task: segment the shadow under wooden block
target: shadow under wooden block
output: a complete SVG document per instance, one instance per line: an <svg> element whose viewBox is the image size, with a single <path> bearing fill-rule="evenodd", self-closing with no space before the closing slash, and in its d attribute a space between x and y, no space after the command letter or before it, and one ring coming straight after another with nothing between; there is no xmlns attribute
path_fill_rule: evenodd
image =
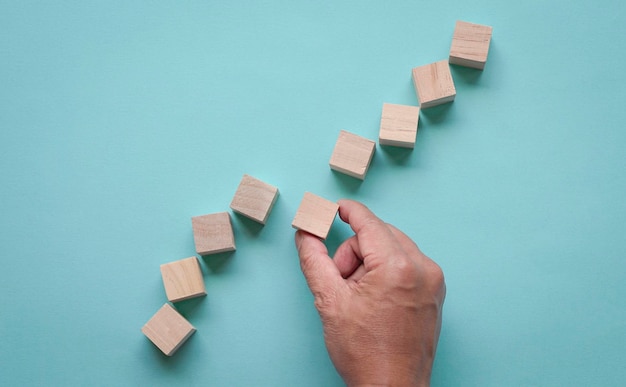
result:
<svg viewBox="0 0 626 387"><path fill-rule="evenodd" d="M170 302L177 302L206 295L202 272L197 257L191 257L160 265L160 268L164 286L167 297Z"/></svg>
<svg viewBox="0 0 626 387"><path fill-rule="evenodd" d="M183 345L196 330L192 325L169 304L164 304L141 329L142 333L166 355L171 356Z"/></svg>
<svg viewBox="0 0 626 387"><path fill-rule="evenodd" d="M436 125L444 121L446 117L449 113L452 108L453 104L446 104L429 108L431 109L422 110L423 117L426 122L430 125Z"/></svg>
<svg viewBox="0 0 626 387"><path fill-rule="evenodd" d="M325 241L339 208L338 204L318 196L309 192L305 193L292 222L292 227L299 230L305 231Z"/></svg>
<svg viewBox="0 0 626 387"><path fill-rule="evenodd" d="M483 73L483 71L477 69L455 65L450 66L453 76L457 83L463 83L472 85L477 84L481 77ZM458 81L461 80L461 82Z"/></svg>
<svg viewBox="0 0 626 387"><path fill-rule="evenodd" d="M412 73L415 88L419 103L422 110L450 102L454 100L456 95L456 91L447 59L437 62L413 68Z"/></svg>
<svg viewBox="0 0 626 387"><path fill-rule="evenodd" d="M335 178L341 185L344 188L350 193L353 194L357 192L363 183L363 180L357 179L341 172L335 170L331 170L331 172Z"/></svg>
<svg viewBox="0 0 626 387"><path fill-rule="evenodd" d="M234 212L234 217L236 224L240 225L244 228L244 232L249 235L254 237L258 236L263 229L265 225L253 220L246 216L237 212Z"/></svg>
<svg viewBox="0 0 626 387"><path fill-rule="evenodd" d="M176 303L175 306L178 311L184 316L188 317L192 315L196 311L197 311L200 303L206 302L206 297L202 297L198 298L193 298L184 300Z"/></svg>
<svg viewBox="0 0 626 387"><path fill-rule="evenodd" d="M217 213L192 217L192 226L195 244L197 253L202 256L230 251L234 251L236 249L230 214L226 212Z"/></svg>
<svg viewBox="0 0 626 387"><path fill-rule="evenodd" d="M231 258L235 253L235 251L230 251L208 255L202 256L203 260L209 269L213 273L218 274L226 270L228 264L231 260Z"/></svg>
<svg viewBox="0 0 626 387"><path fill-rule="evenodd" d="M412 154L414 148L404 148L400 147L392 146L381 145L380 147L383 152L387 157L390 160L395 164L400 165L404 165L408 163L409 158Z"/></svg>

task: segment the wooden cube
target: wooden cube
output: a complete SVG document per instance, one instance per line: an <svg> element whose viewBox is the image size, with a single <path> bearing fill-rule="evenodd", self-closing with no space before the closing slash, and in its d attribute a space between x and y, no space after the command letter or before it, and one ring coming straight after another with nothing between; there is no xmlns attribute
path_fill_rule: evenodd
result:
<svg viewBox="0 0 626 387"><path fill-rule="evenodd" d="M419 114L420 108L415 106L398 105L385 103L382 110L379 135L379 144L384 145L408 148L414 148L418 127Z"/></svg>
<svg viewBox="0 0 626 387"><path fill-rule="evenodd" d="M492 33L492 27L484 25L475 24L457 20L451 46L449 59L449 63L462 66L483 70L487 59Z"/></svg>
<svg viewBox="0 0 626 387"><path fill-rule="evenodd" d="M449 65L447 59L434 63L414 68L412 72L415 87L420 106L423 109L439 105L445 103L453 101L456 94L454 83L451 75Z"/></svg>
<svg viewBox="0 0 626 387"><path fill-rule="evenodd" d="M140 330L167 356L172 356L196 330L194 327L169 304L165 304Z"/></svg>
<svg viewBox="0 0 626 387"><path fill-rule="evenodd" d="M298 209L292 223L292 227L308 232L322 239L326 239L328 233L338 211L338 204L330 201L308 192L306 192Z"/></svg>
<svg viewBox="0 0 626 387"><path fill-rule="evenodd" d="M161 265L160 268L167 297L170 302L176 302L200 296L206 295L206 292L201 269L198 259L194 256L173 262Z"/></svg>
<svg viewBox="0 0 626 387"><path fill-rule="evenodd" d="M234 236L230 216L228 211L200 216L192 217L192 225L195 245L197 253L201 255L206 255L230 251L234 251L236 248L234 240Z"/></svg>
<svg viewBox="0 0 626 387"><path fill-rule="evenodd" d="M277 188L262 181L248 175L244 175L238 187L230 206L232 210L253 220L264 225L275 202L279 193Z"/></svg>
<svg viewBox="0 0 626 387"><path fill-rule="evenodd" d="M375 142L343 130L341 130L330 160L330 168L337 171L359 179L364 180L365 176L367 172L375 150Z"/></svg>

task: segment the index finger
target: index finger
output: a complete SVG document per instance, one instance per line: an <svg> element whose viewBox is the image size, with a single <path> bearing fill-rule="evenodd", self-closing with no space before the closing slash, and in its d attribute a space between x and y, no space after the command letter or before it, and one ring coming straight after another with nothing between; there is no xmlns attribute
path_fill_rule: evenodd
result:
<svg viewBox="0 0 626 387"><path fill-rule="evenodd" d="M385 223L363 204L352 200L339 200L339 213L342 220L350 225L357 237L365 265L373 257L392 257L402 252L398 242L394 234Z"/></svg>
<svg viewBox="0 0 626 387"><path fill-rule="evenodd" d="M369 228L379 229L379 231L384 231L386 228L386 223L376 216L371 210L361 203L353 200L343 199L338 201L339 207L339 215L344 222L349 224L352 229L358 236L364 229Z"/></svg>

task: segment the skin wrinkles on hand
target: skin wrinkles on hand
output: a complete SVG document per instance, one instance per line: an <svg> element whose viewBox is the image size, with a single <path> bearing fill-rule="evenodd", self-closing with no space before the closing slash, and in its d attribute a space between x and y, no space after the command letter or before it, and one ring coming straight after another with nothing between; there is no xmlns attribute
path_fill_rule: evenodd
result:
<svg viewBox="0 0 626 387"><path fill-rule="evenodd" d="M339 202L339 217L350 226L355 234L341 243L332 259L323 243L318 238L301 231L296 232L296 243L303 273L312 292L324 327L324 338L331 360L347 385L428 385L440 330L443 303L445 296L445 281L440 267L422 253L414 242L404 233L392 225L382 221L365 206L355 201L343 200Z"/></svg>

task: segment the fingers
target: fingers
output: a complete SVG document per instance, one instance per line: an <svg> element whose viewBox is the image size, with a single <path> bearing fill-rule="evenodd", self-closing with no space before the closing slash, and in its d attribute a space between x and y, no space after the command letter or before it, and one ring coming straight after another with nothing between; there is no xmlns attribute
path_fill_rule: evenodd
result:
<svg viewBox="0 0 626 387"><path fill-rule="evenodd" d="M340 216L344 222L348 223L356 234L344 241L337 250L333 259L329 258L327 249L322 241L308 233L300 231L296 232L296 245L298 250L302 270L312 291L316 296L345 284L342 279L357 281L370 271L376 268L406 256L418 263L429 260L408 236L392 225L386 224L361 203L350 200L340 200L339 205Z"/></svg>
<svg viewBox="0 0 626 387"><path fill-rule="evenodd" d="M338 268L328 255L327 249L320 239L310 234L299 230L295 235L295 241L300 260L301 269L312 292L316 298L324 298L342 284L343 280Z"/></svg>
<svg viewBox="0 0 626 387"><path fill-rule="evenodd" d="M339 201L339 215L344 222L349 224L353 231L358 235L366 228L383 229L385 228L385 223L381 220L364 205L356 201L344 199Z"/></svg>
<svg viewBox="0 0 626 387"><path fill-rule="evenodd" d="M343 242L337 249L333 258L333 260L341 275L344 279L350 277L362 263L362 257L356 236L352 236Z"/></svg>
<svg viewBox="0 0 626 387"><path fill-rule="evenodd" d="M358 282L363 278L366 273L366 271L365 266L361 265L359 265L353 273L348 277L346 279L351 281Z"/></svg>
<svg viewBox="0 0 626 387"><path fill-rule="evenodd" d="M339 213L341 218L344 222L348 223L356 235L360 252L365 266L368 271L384 263L390 257L395 257L402 253L401 249L395 236L386 224L361 203L350 200L339 200Z"/></svg>

